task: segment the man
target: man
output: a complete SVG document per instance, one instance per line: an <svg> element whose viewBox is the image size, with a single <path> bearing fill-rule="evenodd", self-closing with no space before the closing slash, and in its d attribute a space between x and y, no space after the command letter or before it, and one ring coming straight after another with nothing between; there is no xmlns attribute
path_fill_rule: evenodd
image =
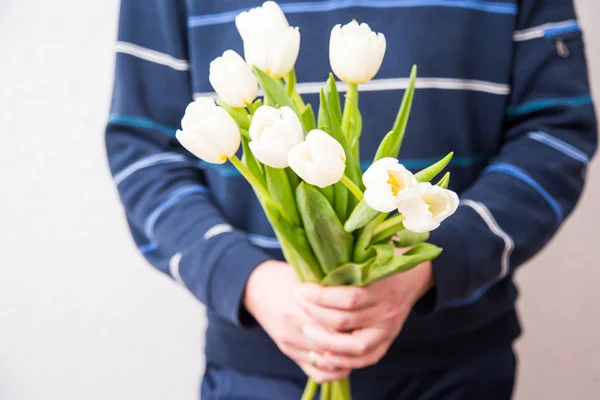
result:
<svg viewBox="0 0 600 400"><path fill-rule="evenodd" d="M364 128L360 146L367 161L392 124L411 65L419 65L417 92L400 161L414 171L453 150L452 187L463 200L457 212L431 235L431 242L445 248L439 259L366 288L324 288L314 284L300 284L283 257L250 187L228 166L205 166L180 147L173 135L188 103L197 95L210 95L208 64L228 48L244 53L233 20L241 10L260 5L260 1L148 0L122 0L114 97L106 138L109 161L134 238L141 252L154 266L182 284L206 305L209 322L206 340L207 368L202 389L203 399L300 399L306 373L322 383L352 374L354 399L510 399L516 368L511 343L521 334L514 304L518 293L511 279L516 268L537 253L547 243L575 205L582 190L587 163L596 149L596 123L588 86L582 38L571 0L469 1L445 0L279 1L292 26L299 26L303 39L296 71L308 101L318 104L313 82L323 82L329 71L327 46L331 27L355 18L387 36L388 50L377 79L363 86L360 101Z"/></svg>

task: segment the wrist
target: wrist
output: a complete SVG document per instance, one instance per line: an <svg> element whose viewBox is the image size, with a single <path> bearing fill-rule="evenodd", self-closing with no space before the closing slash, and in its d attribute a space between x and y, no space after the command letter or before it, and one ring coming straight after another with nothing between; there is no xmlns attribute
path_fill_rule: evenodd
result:
<svg viewBox="0 0 600 400"><path fill-rule="evenodd" d="M265 287L263 287L268 280L268 276L271 275L272 268L278 266L281 262L274 260L267 260L257 266L250 275L247 281L243 297L243 307L254 317L256 317L257 307L257 300L264 291L269 289Z"/></svg>
<svg viewBox="0 0 600 400"><path fill-rule="evenodd" d="M414 268L415 272L418 276L414 299L413 299L415 303L432 289L434 285L434 281L433 270L431 261L428 261Z"/></svg>

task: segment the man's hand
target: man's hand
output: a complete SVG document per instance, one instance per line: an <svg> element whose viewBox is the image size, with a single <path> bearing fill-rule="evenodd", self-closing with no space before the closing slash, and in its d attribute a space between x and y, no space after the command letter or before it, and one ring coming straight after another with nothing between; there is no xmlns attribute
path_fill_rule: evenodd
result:
<svg viewBox="0 0 600 400"><path fill-rule="evenodd" d="M302 311L320 323L306 325L302 331L309 340L309 347L322 354L330 354L329 358L335 365L349 369L357 369L375 364L384 356L392 342L397 336L414 304L433 286L431 262L427 262L409 271L387 278L365 287L325 287L309 283L301 285L298 296Z"/></svg>
<svg viewBox="0 0 600 400"><path fill-rule="evenodd" d="M319 383L337 380L347 377L350 372L350 368L338 368L326 352L320 352L303 333L303 328L312 326L317 330L317 323L303 311L294 294L301 285L292 267L285 263L276 261L267 261L256 268L249 278L244 296L244 305L274 341L281 351L297 363L305 373ZM327 337L334 341L344 335L333 332Z"/></svg>

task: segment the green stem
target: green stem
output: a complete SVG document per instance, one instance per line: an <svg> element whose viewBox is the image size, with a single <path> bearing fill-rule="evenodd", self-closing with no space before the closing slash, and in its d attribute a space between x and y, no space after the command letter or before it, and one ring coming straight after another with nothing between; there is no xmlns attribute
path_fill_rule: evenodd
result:
<svg viewBox="0 0 600 400"><path fill-rule="evenodd" d="M252 173L241 161L236 155L232 155L229 159L234 166L241 174L253 187L260 195L267 199L272 199L268 191L265 187Z"/></svg>
<svg viewBox="0 0 600 400"><path fill-rule="evenodd" d="M247 139L249 140L251 139L249 134L248 130L245 129L240 127L239 130L241 135Z"/></svg>
<svg viewBox="0 0 600 400"><path fill-rule="evenodd" d="M388 231L393 230L393 232L389 235L391 235L403 228L403 223L404 219L401 214L397 214L386 220L375 228L374 233L374 237L379 236Z"/></svg>
<svg viewBox="0 0 600 400"><path fill-rule="evenodd" d="M345 175L343 175L341 179L341 181L346 187L359 201L363 199L363 193L357 185L349 178Z"/></svg>
<svg viewBox="0 0 600 400"><path fill-rule="evenodd" d="M318 386L318 384L311 378L309 378L306 385L305 389L302 395L301 400L313 400L317 390Z"/></svg>
<svg viewBox="0 0 600 400"><path fill-rule="evenodd" d="M320 400L331 400L331 384L329 383L325 383L321 385Z"/></svg>
<svg viewBox="0 0 600 400"><path fill-rule="evenodd" d="M342 120L342 128L345 134L348 135L349 130L352 119L352 114L354 107L358 107L358 85L354 83L349 83L347 92L345 98L344 110Z"/></svg>

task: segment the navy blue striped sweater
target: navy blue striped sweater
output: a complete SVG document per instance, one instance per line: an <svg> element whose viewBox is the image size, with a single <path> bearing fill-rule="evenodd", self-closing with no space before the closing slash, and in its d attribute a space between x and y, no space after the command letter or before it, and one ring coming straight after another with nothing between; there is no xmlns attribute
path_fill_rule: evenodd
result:
<svg viewBox="0 0 600 400"><path fill-rule="evenodd" d="M583 188L587 164L596 147L596 122L590 97L582 37L571 0L281 0L291 25L300 27L302 42L297 70L299 91L316 107L318 86L328 75L328 39L331 28L354 18L385 34L388 42L386 58L376 80L361 86L361 109L364 117L361 150L367 163L379 142L392 125L412 64L418 64L419 74L413 109L400 159L408 168L420 169L453 149L451 188L463 199L457 212L432 235L431 241L446 250L434 263L435 287L416 307L386 357L376 366L355 372L355 378L411 373L439 367L489 348L509 344L521 333L514 308L517 291L511 280L515 269L536 254L551 238L575 206ZM301 377L300 369L283 355L260 327L242 325L240 301L248 276L259 263L282 255L268 223L249 186L230 165L206 166L182 149L174 137L187 104L196 96L213 96L208 79L209 62L230 48L242 53L242 43L233 23L236 13L262 3L257 0L122 0L117 48L114 94L106 136L108 159L136 245L151 264L192 292L207 308L209 323L206 341L207 361L252 373Z"/></svg>

